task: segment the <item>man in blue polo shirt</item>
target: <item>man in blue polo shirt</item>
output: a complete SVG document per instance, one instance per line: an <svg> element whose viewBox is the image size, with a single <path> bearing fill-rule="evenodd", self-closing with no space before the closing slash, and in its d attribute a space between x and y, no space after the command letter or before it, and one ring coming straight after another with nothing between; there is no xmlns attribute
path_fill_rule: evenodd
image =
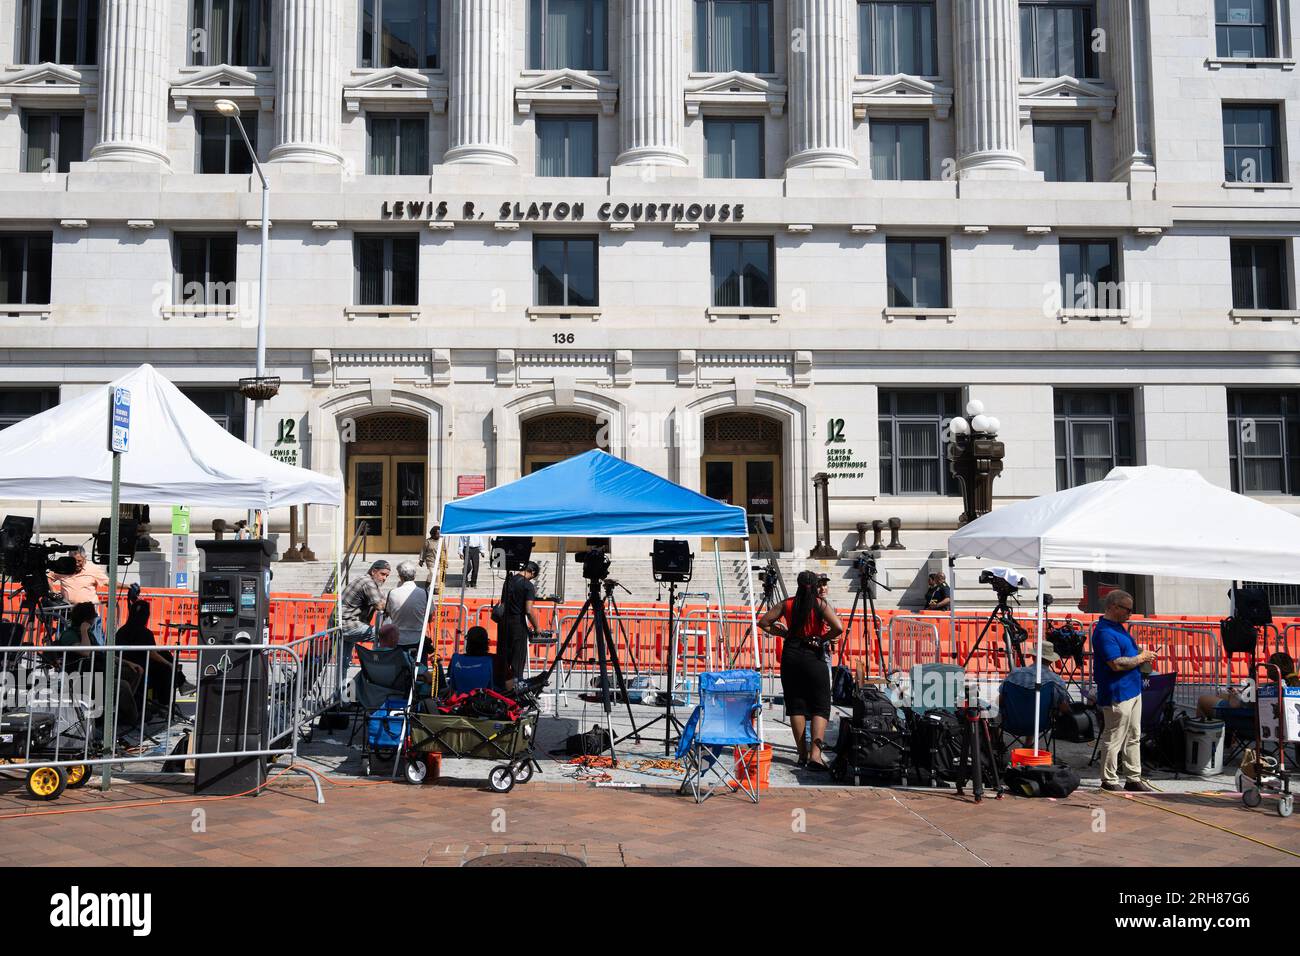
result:
<svg viewBox="0 0 1300 956"><path fill-rule="evenodd" d="M1141 719L1142 665L1155 660L1156 652L1140 650L1124 626L1133 613L1134 601L1128 592L1116 589L1108 593L1104 602L1103 615L1096 623L1092 636L1097 697L1104 719L1104 727L1101 739L1102 789L1110 791L1154 792L1155 788L1141 777ZM1126 783L1120 784L1118 765L1122 761Z"/></svg>

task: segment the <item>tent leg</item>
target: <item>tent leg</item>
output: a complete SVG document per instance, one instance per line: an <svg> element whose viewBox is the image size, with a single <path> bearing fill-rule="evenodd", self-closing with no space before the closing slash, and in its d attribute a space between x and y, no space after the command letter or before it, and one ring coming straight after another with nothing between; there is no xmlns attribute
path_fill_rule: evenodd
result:
<svg viewBox="0 0 1300 956"><path fill-rule="evenodd" d="M1040 725L1040 716L1042 685L1042 654L1044 635L1045 612L1044 591L1046 570L1040 567L1038 571L1036 608L1037 614L1037 630L1036 657L1034 726L1033 747L1037 756Z"/></svg>
<svg viewBox="0 0 1300 956"><path fill-rule="evenodd" d="M752 571L752 564L748 536L745 540L745 561L749 595L749 612L754 652L755 668L760 676L760 689L762 682L762 670L761 651L754 598L754 583ZM763 711L760 705L756 729L761 743L765 741L763 730Z"/></svg>
<svg viewBox="0 0 1300 956"><path fill-rule="evenodd" d="M726 603L724 578L723 577L718 537L713 538L713 548L715 560L715 572L718 591L718 610L719 628L718 637L720 642L726 643L725 607ZM706 649L706 666L709 671L713 671L713 641L708 641Z"/></svg>
<svg viewBox="0 0 1300 956"><path fill-rule="evenodd" d="M949 604L949 639L951 651L954 660L960 659L957 647L957 628L955 602L956 598L956 580L955 557L950 555L948 559L949 569L949 589L950 593ZM892 640L891 642L891 657L892 655Z"/></svg>
<svg viewBox="0 0 1300 956"><path fill-rule="evenodd" d="M429 593L422 621L421 634L413 669L413 676L403 717L403 721L397 758L393 761L392 779L396 779L409 729L408 724L418 681L420 663L423 659L430 613L435 592L439 592L439 614L438 623L441 624L441 599L438 579L441 568L442 551L446 536L440 536L435 552L433 568L430 577ZM436 683L436 665L431 671L431 682Z"/></svg>
<svg viewBox="0 0 1300 956"><path fill-rule="evenodd" d="M468 629L468 615L465 603L467 570L468 570L468 551L463 555L460 595L460 606L457 612L458 627L453 652L458 653L463 645L464 634ZM430 570L430 600L433 595L433 587L437 577L438 568L436 564L434 568ZM460 549L464 550L465 535L458 538ZM489 567L491 564L491 556L489 552ZM440 536L440 543L445 536Z"/></svg>

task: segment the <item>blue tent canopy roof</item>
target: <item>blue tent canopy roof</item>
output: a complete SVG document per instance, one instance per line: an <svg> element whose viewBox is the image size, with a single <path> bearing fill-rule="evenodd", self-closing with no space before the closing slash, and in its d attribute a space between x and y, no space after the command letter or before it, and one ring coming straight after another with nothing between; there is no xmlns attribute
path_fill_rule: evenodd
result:
<svg viewBox="0 0 1300 956"><path fill-rule="evenodd" d="M550 466L509 484L445 505L441 528L443 535L479 534L612 537L617 536L693 536L748 537L745 509L714 500L599 450L594 450Z"/></svg>

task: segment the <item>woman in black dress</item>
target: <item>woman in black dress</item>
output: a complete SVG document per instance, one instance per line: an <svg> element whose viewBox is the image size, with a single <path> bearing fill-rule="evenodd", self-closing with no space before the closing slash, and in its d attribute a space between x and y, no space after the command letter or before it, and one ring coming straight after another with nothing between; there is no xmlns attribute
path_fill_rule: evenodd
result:
<svg viewBox="0 0 1300 956"><path fill-rule="evenodd" d="M761 629L782 638L784 645L781 661L781 677L786 711L796 743L799 766L820 771L826 770L821 748L831 712L831 691L830 672L823 651L838 640L844 629L833 608L819 596L820 583L816 573L805 570L798 575L796 595L769 609L759 624ZM811 722L811 751L804 740L809 719Z"/></svg>

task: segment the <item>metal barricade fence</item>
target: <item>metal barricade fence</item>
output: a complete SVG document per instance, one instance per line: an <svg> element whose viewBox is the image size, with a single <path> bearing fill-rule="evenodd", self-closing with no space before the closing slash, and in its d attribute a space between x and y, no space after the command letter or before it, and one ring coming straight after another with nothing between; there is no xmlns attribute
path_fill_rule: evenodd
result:
<svg viewBox="0 0 1300 956"><path fill-rule="evenodd" d="M344 648L341 628L334 627L282 646L299 661L298 683L300 690L300 700L297 720L299 731L306 731L309 724L322 714L342 704L341 692L340 668L344 668L342 676L346 677L347 662L342 659Z"/></svg>
<svg viewBox="0 0 1300 956"><path fill-rule="evenodd" d="M1128 629L1135 642L1141 647L1155 651L1158 656L1154 664L1155 671L1161 673L1173 672L1178 676L1174 700L1181 706L1194 708L1200 695L1220 691L1231 681L1232 675L1227 671L1217 629L1188 622L1140 620L1129 623ZM1242 680L1248 668L1242 667Z"/></svg>
<svg viewBox="0 0 1300 956"><path fill-rule="evenodd" d="M887 652L887 672L906 671L919 664L941 662L942 648L938 626L935 620L922 617L896 615L891 619L888 629Z"/></svg>
<svg viewBox="0 0 1300 956"><path fill-rule="evenodd" d="M303 688L301 659L286 645L242 644L167 649L155 645L0 648L0 722L9 728L0 739L0 757L19 769L121 766L148 772L165 772L168 764L213 758L256 757L295 759L302 710ZM205 711L205 726L199 726L176 705L176 695L193 687ZM105 679L111 658L116 684L113 710L108 713ZM261 673L263 681L248 681L251 672ZM222 740L237 740L233 746L222 746ZM317 801L324 802L317 782Z"/></svg>

